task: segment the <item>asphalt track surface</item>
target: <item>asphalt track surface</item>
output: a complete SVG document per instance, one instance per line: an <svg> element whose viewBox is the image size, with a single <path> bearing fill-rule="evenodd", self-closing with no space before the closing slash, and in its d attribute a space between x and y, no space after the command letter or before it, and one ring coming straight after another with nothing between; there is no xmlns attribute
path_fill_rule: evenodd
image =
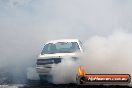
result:
<svg viewBox="0 0 132 88"><path fill-rule="evenodd" d="M132 88L128 86L124 86L122 85L123 86L115 85L83 85L69 84L61 84L57 85L53 84L43 84L39 85L26 85L20 88Z"/></svg>
<svg viewBox="0 0 132 88"><path fill-rule="evenodd" d="M27 85L18 86L17 88L132 88L128 86L124 86L110 85L104 85L106 86L102 85L83 85L69 84L61 84L57 85L53 84L49 84L37 85L29 85L25 84Z"/></svg>

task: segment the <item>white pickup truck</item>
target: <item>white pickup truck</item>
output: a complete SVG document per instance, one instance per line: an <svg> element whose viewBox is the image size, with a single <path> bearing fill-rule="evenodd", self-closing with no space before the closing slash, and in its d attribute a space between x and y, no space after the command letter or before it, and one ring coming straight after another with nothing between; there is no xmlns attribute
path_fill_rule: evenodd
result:
<svg viewBox="0 0 132 88"><path fill-rule="evenodd" d="M77 57L76 53L78 52L82 53L83 51L82 47L82 43L77 39L62 39L60 40L56 40L50 41L45 44L43 49L41 53L38 57L36 65L36 70L39 75L40 79L41 81L41 79L43 80L47 79L46 80L50 78L50 75L49 74L52 68L53 68L57 65L55 64L61 63L61 60L65 57L70 57L74 59L78 58Z"/></svg>

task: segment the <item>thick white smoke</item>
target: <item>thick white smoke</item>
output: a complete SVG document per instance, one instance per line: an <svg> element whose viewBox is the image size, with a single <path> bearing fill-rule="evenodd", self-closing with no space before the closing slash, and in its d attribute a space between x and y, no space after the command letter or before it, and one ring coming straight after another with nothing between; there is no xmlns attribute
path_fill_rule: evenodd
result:
<svg viewBox="0 0 132 88"><path fill-rule="evenodd" d="M56 84L60 84L75 83L76 81L76 71L77 63L75 63L74 59L73 61L71 57L65 57L62 61L61 63L57 64L57 65L54 69L53 67L50 73L53 77L53 81L52 79L51 81Z"/></svg>
<svg viewBox="0 0 132 88"><path fill-rule="evenodd" d="M94 63L99 63L95 65L99 66L103 63L110 65L113 61L118 62L121 60L113 60L120 55L117 54L124 55L125 59L128 59L127 55L129 50L126 49L126 48L130 48L130 40L125 46L118 44L119 40L122 41L126 40L121 40L125 36L123 32L123 36L117 33L119 35L122 37L118 39L120 40L114 38L119 36L113 36L114 34L110 36L106 37L100 37L100 36L89 38L94 35L108 35L116 28L120 27L132 33L132 25L132 7L131 0L74 0L0 0L0 68L6 67L12 71L10 71L13 76L13 81L17 82L22 79L26 80L25 76L26 72L26 68L29 67L35 66L36 59L38 54L40 53L44 43L48 40L67 38L76 38L80 39L84 41L88 39L86 46L88 48L85 55L82 56L82 58L88 59L88 65L88 67L86 62L86 67L88 70L88 72L97 72L100 68L93 69L92 67ZM107 51L106 47L111 50ZM115 67L120 66L118 63ZM126 50L122 50L123 46ZM123 59L122 55L120 58ZM130 51L129 53L128 57L130 55ZM97 54L96 56L93 54ZM93 63L89 63L93 61ZM2 72L1 68L0 72ZM111 69L113 68L108 68Z"/></svg>
<svg viewBox="0 0 132 88"><path fill-rule="evenodd" d="M53 78L53 82L56 83L69 83L73 82L74 84L76 77L77 71L77 67L80 65L82 65L85 69L88 74L124 74L128 74L132 75L132 53L131 55L132 49L132 33L127 33L123 31L117 31L112 34L106 37L102 36L94 36L90 38L85 42L84 47L85 45L84 53L79 56L80 59L75 62L74 60L73 62L71 58L66 58L61 62L63 63L58 64L57 67L53 68L52 72Z"/></svg>
<svg viewBox="0 0 132 88"><path fill-rule="evenodd" d="M112 34L106 37L100 36L96 36L89 39L85 44L86 48L87 48L85 54L83 55L82 56L81 64L83 64L86 69L87 69L88 73L119 73L126 73L132 75L132 63L131 65L132 57L131 53L132 51L132 34L130 33L126 33L122 31L117 31Z"/></svg>
<svg viewBox="0 0 132 88"><path fill-rule="evenodd" d="M12 8L19 6L23 6L23 5L27 4L33 0L2 0L0 1L2 4L2 2L6 4L8 6Z"/></svg>

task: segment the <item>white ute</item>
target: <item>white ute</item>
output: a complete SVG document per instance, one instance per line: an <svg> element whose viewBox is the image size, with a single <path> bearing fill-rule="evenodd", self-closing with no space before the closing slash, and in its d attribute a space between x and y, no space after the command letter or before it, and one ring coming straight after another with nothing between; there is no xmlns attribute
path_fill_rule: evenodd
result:
<svg viewBox="0 0 132 88"><path fill-rule="evenodd" d="M78 52L82 53L80 52L83 52L82 47L82 43L77 39L63 39L59 40L56 40L50 41L45 44L43 49L41 53L38 57L36 65L36 70L39 75L41 81L42 80L46 80L50 79L50 77L52 78L49 74L52 68L53 68L57 65L55 64L61 63L61 60L65 57L70 57L74 59L77 59L77 57L76 53Z"/></svg>

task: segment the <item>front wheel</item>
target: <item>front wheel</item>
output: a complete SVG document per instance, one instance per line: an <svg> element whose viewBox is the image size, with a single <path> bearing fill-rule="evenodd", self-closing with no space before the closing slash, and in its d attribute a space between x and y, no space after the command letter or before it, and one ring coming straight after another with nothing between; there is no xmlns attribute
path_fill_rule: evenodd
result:
<svg viewBox="0 0 132 88"><path fill-rule="evenodd" d="M42 84L48 83L52 83L52 76L50 75L39 75L40 81Z"/></svg>
<svg viewBox="0 0 132 88"><path fill-rule="evenodd" d="M43 82L49 81L47 79L47 75L39 75L40 81L45 81Z"/></svg>

